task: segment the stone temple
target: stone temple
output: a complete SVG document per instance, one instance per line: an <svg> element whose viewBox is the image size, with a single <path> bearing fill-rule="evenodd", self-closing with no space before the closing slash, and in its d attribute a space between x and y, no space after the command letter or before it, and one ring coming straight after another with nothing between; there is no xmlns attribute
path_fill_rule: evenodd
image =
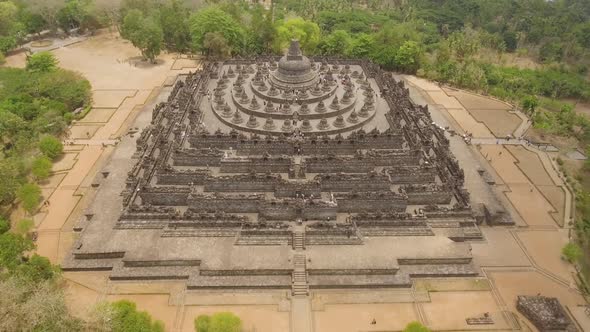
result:
<svg viewBox="0 0 590 332"><path fill-rule="evenodd" d="M392 75L365 61L303 56L297 41L293 41L285 56L233 60L208 64L200 71L178 78L166 100L156 105L152 113L140 114L136 124L143 129L135 144L124 142L117 147L109 163L92 185L98 188L93 203L75 227L80 234L70 255L65 258L64 269L73 271L94 270L109 271L111 280L185 280L187 289L287 289L294 295L307 295L312 290L340 288L379 288L412 287L412 279L426 277L477 276L478 272L472 261L469 241L483 238L478 226L488 215L472 211L468 192L464 188L464 174L450 150L442 129L434 126L427 108L413 103L403 83L395 80Z"/></svg>

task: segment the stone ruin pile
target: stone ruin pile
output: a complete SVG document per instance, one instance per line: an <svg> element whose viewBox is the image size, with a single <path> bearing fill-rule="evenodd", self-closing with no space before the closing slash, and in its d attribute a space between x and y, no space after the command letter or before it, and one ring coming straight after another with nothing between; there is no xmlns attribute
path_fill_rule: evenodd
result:
<svg viewBox="0 0 590 332"><path fill-rule="evenodd" d="M565 310L559 302L557 298L553 298L542 296L517 296L517 310L530 320L537 329L542 332L549 331L577 331L577 329L567 314Z"/></svg>

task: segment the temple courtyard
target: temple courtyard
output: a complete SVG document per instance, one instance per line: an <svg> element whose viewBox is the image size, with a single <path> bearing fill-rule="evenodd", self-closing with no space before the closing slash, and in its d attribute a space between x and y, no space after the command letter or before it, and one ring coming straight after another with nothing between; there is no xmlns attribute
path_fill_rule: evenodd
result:
<svg viewBox="0 0 590 332"><path fill-rule="evenodd" d="M166 53L154 67L141 65L132 46L108 33L53 51L63 67L82 72L93 85L94 107L86 117L72 125L64 156L54 167L54 175L44 184L44 197L52 203L36 214L38 252L64 267L70 305L77 314L86 315L93 304L103 300L130 299L162 321L170 331L192 331L196 315L230 310L242 318L247 331L398 331L415 319L436 330L535 330L531 323L515 310L517 295L556 296L581 329L590 328L582 297L575 287L572 267L559 257L570 231L574 198L557 170L554 159L558 152L547 152L514 137L525 137L529 126L526 117L500 101L445 87L411 76L391 76L363 63L330 63L315 58L307 69L298 67L301 55L295 47L289 53L293 59L212 65ZM24 59L9 56L8 65L24 65ZM461 135L472 134L469 145Z"/></svg>

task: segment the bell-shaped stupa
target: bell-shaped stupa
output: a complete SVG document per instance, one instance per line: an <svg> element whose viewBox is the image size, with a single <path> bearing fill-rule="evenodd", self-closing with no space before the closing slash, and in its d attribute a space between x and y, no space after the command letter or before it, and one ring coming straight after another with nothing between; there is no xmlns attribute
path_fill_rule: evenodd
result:
<svg viewBox="0 0 590 332"><path fill-rule="evenodd" d="M288 51L286 55L282 57L278 63L278 69L270 74L270 81L272 85L279 89L288 91L309 89L309 88L317 83L319 79L316 71L312 69L311 61L307 57L302 54L298 40L292 40Z"/></svg>

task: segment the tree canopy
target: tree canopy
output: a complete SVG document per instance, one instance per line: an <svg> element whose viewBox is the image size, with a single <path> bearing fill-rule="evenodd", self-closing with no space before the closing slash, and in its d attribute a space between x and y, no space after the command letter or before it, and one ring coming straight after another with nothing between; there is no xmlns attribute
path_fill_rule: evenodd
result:
<svg viewBox="0 0 590 332"><path fill-rule="evenodd" d="M192 44L194 49L200 51L207 51L211 53L212 49L205 46L205 36L209 36L209 43L207 46L211 46L211 40L213 37L218 41L222 40L219 36L223 37L231 53L238 53L244 46L244 31L241 25L230 15L217 7L209 7L193 14L190 18L190 30L192 38ZM208 35L213 32L214 35Z"/></svg>
<svg viewBox="0 0 590 332"><path fill-rule="evenodd" d="M154 62L157 56L161 53L164 34L159 22L154 16L145 16L139 9L132 9L127 14L124 19L121 30L121 33L124 38L130 40L132 44L140 50L144 59Z"/></svg>
<svg viewBox="0 0 590 332"><path fill-rule="evenodd" d="M312 21L308 21L300 17L297 17L278 21L275 25L276 34L274 44L274 50L279 53L282 53L288 47L291 40L294 39L298 39L300 43L302 50L308 54L315 53L317 45L320 41L320 30L318 25Z"/></svg>

